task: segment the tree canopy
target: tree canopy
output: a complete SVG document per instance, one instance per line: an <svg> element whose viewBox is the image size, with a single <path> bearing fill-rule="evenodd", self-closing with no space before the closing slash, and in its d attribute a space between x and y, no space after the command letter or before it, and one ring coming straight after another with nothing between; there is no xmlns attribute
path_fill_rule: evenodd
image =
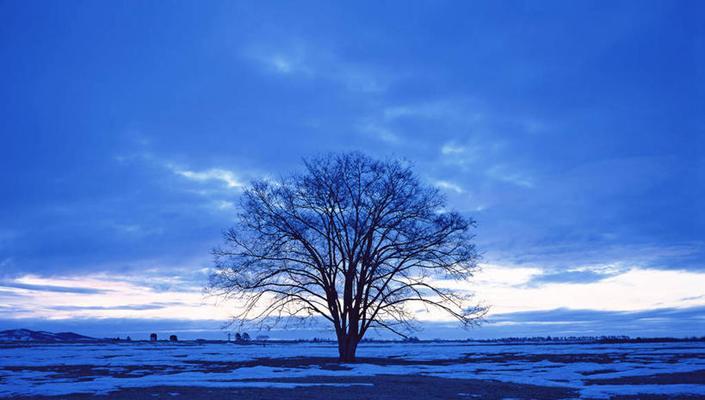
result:
<svg viewBox="0 0 705 400"><path fill-rule="evenodd" d="M211 277L209 288L217 295L238 300L240 311L235 318L253 322L275 322L284 318L317 316L330 322L335 329L341 360L354 361L358 343L370 329L385 329L405 337L411 327L415 314L412 304L418 304L447 313L465 326L475 325L487 310L473 301L469 290L453 290L443 285L448 280L468 280L477 269L478 253L472 241L475 221L447 208L444 196L435 188L422 183L407 163L397 160L377 160L359 153L328 154L304 161L304 171L281 178L277 181L263 180L255 181L244 191L235 225L225 233L225 244L214 250L216 268Z"/></svg>

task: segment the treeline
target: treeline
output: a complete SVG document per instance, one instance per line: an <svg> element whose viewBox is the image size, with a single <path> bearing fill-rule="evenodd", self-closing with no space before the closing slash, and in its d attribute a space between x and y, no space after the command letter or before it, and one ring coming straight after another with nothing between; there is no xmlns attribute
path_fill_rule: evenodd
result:
<svg viewBox="0 0 705 400"><path fill-rule="evenodd" d="M705 336L680 338L670 337L632 337L621 335L623 336L545 336L523 337L511 337L491 339L423 339L413 336L402 339L376 339L366 338L360 341L364 343L403 343L407 344L422 343L465 343L488 344L588 344L650 343L683 342L705 342ZM213 343L258 344L270 344L323 343L337 343L334 339L317 337L311 338L285 339L272 339L267 336L258 336L253 339L246 333L242 334L238 333L226 340L215 340L197 339L192 341L200 344ZM115 341L119 339L105 339L104 341Z"/></svg>
<svg viewBox="0 0 705 400"><path fill-rule="evenodd" d="M509 344L536 343L549 344L554 343L558 344L579 343L603 343L607 344L630 343L652 343L675 342L705 342L705 336L699 337L687 337L683 338L669 337L632 337L624 335L610 336L604 335L602 336L544 336L522 337L510 337L490 339L476 339L470 338L462 340L430 339L432 340L420 339L414 336L399 340L385 340L365 339L361 342L376 343L445 343L443 342L454 343L462 342L469 343L486 343ZM313 339L314 342L319 340Z"/></svg>
<svg viewBox="0 0 705 400"><path fill-rule="evenodd" d="M666 337L632 337L622 335L618 336L565 336L513 337L494 339L483 339L479 340L473 339L468 339L465 341L487 343L604 343L608 344L625 343L650 343L673 342L705 342L705 336L701 337L688 337L684 338Z"/></svg>

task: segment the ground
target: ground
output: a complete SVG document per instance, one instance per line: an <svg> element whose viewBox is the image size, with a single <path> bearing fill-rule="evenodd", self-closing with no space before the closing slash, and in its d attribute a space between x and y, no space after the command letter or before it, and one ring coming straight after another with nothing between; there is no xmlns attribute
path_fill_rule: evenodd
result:
<svg viewBox="0 0 705 400"><path fill-rule="evenodd" d="M360 347L358 363L351 364L340 363L334 358L338 348L334 344L319 343L248 345L185 342L177 343L127 343L81 344L0 344L0 397L20 399L218 399L372 399L564 399L568 398L625 399L705 398L705 343L611 344L487 344L473 343L365 344Z"/></svg>

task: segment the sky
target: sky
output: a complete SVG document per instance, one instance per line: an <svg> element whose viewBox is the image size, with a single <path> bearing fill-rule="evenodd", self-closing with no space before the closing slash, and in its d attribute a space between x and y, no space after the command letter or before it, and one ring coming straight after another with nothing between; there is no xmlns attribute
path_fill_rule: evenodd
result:
<svg viewBox="0 0 705 400"><path fill-rule="evenodd" d="M322 2L68 1L0 1L0 327L75 331L96 336L147 336L149 331L178 332L185 337L223 337L232 306L202 293L212 263L210 252L236 217L239 195L251 179L282 176L301 169L301 159L325 152L361 151L378 158L395 157L410 160L422 181L443 190L451 207L478 221L476 243L483 255L482 273L457 287L470 288L491 310L484 326L466 332L438 313L420 313L419 336L452 338L539 335L629 334L635 336L689 336L705 332L705 19L705 3L696 1L531 2L515 1ZM272 330L271 337L326 335L327 330Z"/></svg>

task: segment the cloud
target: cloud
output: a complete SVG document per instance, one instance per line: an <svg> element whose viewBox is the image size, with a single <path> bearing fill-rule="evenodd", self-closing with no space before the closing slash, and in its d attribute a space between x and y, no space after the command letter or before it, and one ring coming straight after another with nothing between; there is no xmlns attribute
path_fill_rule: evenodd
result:
<svg viewBox="0 0 705 400"><path fill-rule="evenodd" d="M683 243L675 245L668 245L661 243L632 244L628 243L621 243L614 239L610 239L608 243L585 243L583 237L572 232L562 233L544 238L533 238L533 245L520 252L518 248L510 247L506 250L489 255L496 263L505 264L516 264L539 265L547 271L572 270L582 268L587 265L591 268L620 265L638 265L643 268L668 269L685 268L690 262L696 272L700 271L702 265L701 261L705 255L705 246L698 242ZM502 244L498 243L495 247Z"/></svg>
<svg viewBox="0 0 705 400"><path fill-rule="evenodd" d="M447 100L389 105L381 109L377 105L364 117L359 125L359 130L369 135L380 139L390 144L399 145L398 144L428 146L427 139L435 141L436 137L427 138L425 134L417 135L414 126L417 122L421 122L420 126L427 124L433 125L433 131L444 131L455 130L459 124L465 127L472 125L476 116L463 109L465 105L455 99ZM447 153L460 154L466 150L459 146L449 145L443 147ZM403 136L400 132L404 132Z"/></svg>
<svg viewBox="0 0 705 400"><path fill-rule="evenodd" d="M572 7L553 11L557 21L527 33L525 10L500 10L506 26L500 26L484 12L467 13L438 9L439 18L424 18L426 10L409 11L390 24L376 4L344 10L294 4L290 6L236 7L207 24L189 25L189 10L174 10L175 26L186 27L195 47L168 40L157 48L149 41L129 42L131 53L149 55L160 62L121 63L110 45L99 55L116 74L72 60L70 52L41 74L27 74L22 65L41 65L48 54L25 51L3 76L17 101L6 103L5 131L34 132L4 141L11 156L2 158L3 187L12 187L0 204L0 274L74 275L74 280L48 279L21 282L26 288L4 288L31 297L32 314L50 317L148 313L151 318L178 311L192 316L211 311L191 309L113 310L109 308L199 295L200 275L177 281L166 278L182 271L173 265L208 252L230 220L241 184L257 171L284 173L299 166L299 158L320 151L358 149L379 157L400 156L419 164L418 173L443 180L451 207L478 218L477 245L489 261L527 267L493 272L493 284L480 286L496 310L569 307L642 308L703 303L700 275L687 273L705 271L703 194L705 171L701 134L694 128L702 119L696 107L702 75L693 76L692 29L671 29L686 18L653 18L660 14L687 15L687 7L641 7L627 25L609 13L600 13L597 24ZM75 92L73 103L101 110L121 110L119 121L110 113L92 113L90 124L64 109L71 104L48 98L25 108L26 86L44 88L48 94L66 93L76 79L102 82ZM75 24L77 35L49 37L47 48L78 48L96 24ZM627 270L607 273L575 267L617 263ZM42 305L107 307L48 313ZM153 23L133 24L137 36L155 33ZM120 290L117 299L107 298L94 290ZM114 134L95 136L95 127L110 127ZM154 259L160 261L161 272L145 272ZM128 274L136 278L123 287L113 285ZM96 270L124 274L95 278ZM584 45L574 46L576 37L586 38ZM164 162L183 162L168 170ZM81 274L97 279L83 284ZM563 35L567 23L574 35ZM133 76L149 77L148 85Z"/></svg>
<svg viewBox="0 0 705 400"><path fill-rule="evenodd" d="M477 330L477 336L491 337L514 336L567 336L600 335L660 336L674 336L678 337L699 336L705 327L705 305L681 308L657 308L649 310L629 311L606 311L583 309L558 308L549 310L496 314L489 317L485 325Z"/></svg>
<svg viewBox="0 0 705 400"><path fill-rule="evenodd" d="M679 308L705 305L705 298L699 298L705 285L705 273L680 270L665 270L631 267L622 271L596 268L594 272L609 275L602 280L589 273L564 277L568 281L563 281L553 273L548 273L548 281L540 281L544 271L539 268L518 268L487 265L465 287L474 290L477 297L492 306L491 313L548 310L563 307L573 309L589 309L605 311L640 311L664 307Z"/></svg>
<svg viewBox="0 0 705 400"><path fill-rule="evenodd" d="M305 75L305 76L309 77L313 75L314 71L307 66L304 60L305 56L301 49L290 50L286 52L277 51L270 53L261 53L253 56L257 61L274 73L286 75L295 74Z"/></svg>
<svg viewBox="0 0 705 400"><path fill-rule="evenodd" d="M108 306L75 306L71 305L57 306L52 306L48 309L59 311L94 311L117 310L131 310L135 311L148 310L156 310L163 309L170 306L176 306L189 305L188 303L180 302L155 302L155 303Z"/></svg>
<svg viewBox="0 0 705 400"><path fill-rule="evenodd" d="M593 271L572 271L565 271L546 274L543 274L530 282L536 285L558 282L567 283L581 283L596 282L605 279L611 275L598 273Z"/></svg>
<svg viewBox="0 0 705 400"><path fill-rule="evenodd" d="M632 268L618 272L616 266L593 270L585 269L573 272L592 272L599 275L612 275L600 280L588 273L558 278L556 273L545 273L539 268L512 267L484 265L470 282L440 280L438 286L474 291L477 299L492 307L487 332L503 332L505 336L512 333L518 334L528 327L579 324L583 314L626 315L630 321L636 318L661 318L670 311L705 306L702 289L705 285L705 274L682 271L670 271ZM147 278L151 271L145 270L141 277L100 275L77 278L21 278L25 283L43 287L72 287L72 281L94 288L95 292L23 292L22 304L15 304L3 311L6 318L21 319L44 318L70 320L85 319L123 318L126 326L136 319L166 320L177 314L183 321L214 320L227 321L238 305L230 302L212 303L203 298L199 287L187 288L179 286L180 279L162 279L168 286L162 289L140 284L141 280L155 281L159 278ZM449 320L444 315L422 312L417 315L426 327ZM580 330L580 334L590 334L592 329L601 334L613 333L595 322L588 329ZM515 331L496 330L503 326L522 327ZM558 332L542 328L541 333L554 335ZM674 319L681 314L672 311ZM549 313L552 317L542 317L543 313ZM531 328L525 332L540 332ZM100 293L109 289L111 294ZM651 310L661 310L655 315ZM649 321L641 321L642 327Z"/></svg>
<svg viewBox="0 0 705 400"><path fill-rule="evenodd" d="M231 210L235 209L235 205L232 201L218 200L213 203L215 208L219 210Z"/></svg>
<svg viewBox="0 0 705 400"><path fill-rule="evenodd" d="M24 297L24 295L23 294L16 291L10 290L0 290L0 298L17 298Z"/></svg>
<svg viewBox="0 0 705 400"><path fill-rule="evenodd" d="M0 287L20 289L33 291L46 292L64 293L87 294L101 294L109 292L109 289L97 289L82 287L75 287L51 285L46 285L25 283L14 281L0 281Z"/></svg>
<svg viewBox="0 0 705 400"><path fill-rule="evenodd" d="M193 171L191 170L174 168L174 172L178 175L193 181L200 182L206 182L215 181L224 184L229 188L234 188L238 189L244 187L245 184L231 171L219 168L215 168L202 171Z"/></svg>
<svg viewBox="0 0 705 400"><path fill-rule="evenodd" d="M461 194L465 192L465 190L459 185L455 183L449 181L443 180L436 180L438 181L434 181L434 185L439 188L457 193L457 194Z"/></svg>
<svg viewBox="0 0 705 400"><path fill-rule="evenodd" d="M372 120L369 120L359 125L358 129L362 132L371 137L380 140L389 144L396 145L402 143L402 139L399 134L384 125L379 123Z"/></svg>
<svg viewBox="0 0 705 400"><path fill-rule="evenodd" d="M445 143L441 148L441 154L446 155L462 154L465 152L466 148L462 146L457 145L450 143Z"/></svg>
<svg viewBox="0 0 705 400"><path fill-rule="evenodd" d="M477 100L469 98L446 97L427 101L406 103L398 105L393 105L384 109L383 116L388 120L430 120L436 122L441 122L447 126L452 126L458 128L478 128L487 122L488 115L481 104Z"/></svg>
<svg viewBox="0 0 705 400"><path fill-rule="evenodd" d="M145 166L163 168L178 176L188 180L201 183L216 182L224 185L228 188L242 188L245 184L238 174L230 170L223 168L211 168L203 170L197 170L186 168L163 157L159 156L147 151L142 150L140 151L126 155L114 156L122 163L137 163Z"/></svg>
<svg viewBox="0 0 705 400"><path fill-rule="evenodd" d="M689 301L705 299L705 294L703 294L704 295L686 297L681 299L683 301Z"/></svg>
<svg viewBox="0 0 705 400"><path fill-rule="evenodd" d="M154 275L153 271L146 269L137 276L131 275L103 274L46 278L35 276L26 276L9 283L12 287L46 289L53 289L49 291L32 291L22 292L22 300L3 314L8 318L39 318L62 319L89 318L145 318L164 319L176 315L183 319L211 319L228 320L237 305L229 301L215 303L215 299L204 297L201 285L205 283L205 277L200 277L201 281L195 284L196 274L182 278L172 276Z"/></svg>
<svg viewBox="0 0 705 400"><path fill-rule="evenodd" d="M529 286L539 286L551 283L587 283L598 282L611 277L627 272L627 268L615 266L601 266L599 267L586 267L574 269L569 269L563 270L559 269L550 270L539 275L534 276L527 284Z"/></svg>
<svg viewBox="0 0 705 400"><path fill-rule="evenodd" d="M13 260L11 257L7 257L7 258L0 260L0 276L2 276L5 271L9 271L11 269L9 268L13 266Z"/></svg>
<svg viewBox="0 0 705 400"><path fill-rule="evenodd" d="M681 308L657 308L648 310L628 311L606 311L583 309L558 308L549 310L496 314L490 317L490 323L512 322L517 323L553 323L557 322L570 323L583 323L588 322L607 325L618 322L635 322L657 319L679 319L683 321L705 318L705 306L697 306Z"/></svg>
<svg viewBox="0 0 705 400"><path fill-rule="evenodd" d="M193 185L179 191L181 196L185 193L194 194L205 198L205 202L199 199L200 207L191 207L192 210L199 209L205 209L219 213L223 211L231 211L235 206L233 199L239 191L246 187L248 179L254 176L267 176L259 172L250 171L246 173L236 172L230 169L218 167L199 170L200 169L187 168L171 161L167 158L154 155L150 153L140 152L127 159L143 163L148 166L163 169L184 180L199 184L195 189ZM148 227L138 224L121 224L115 223L114 228L120 232L128 235L139 236L169 233L162 227Z"/></svg>
<svg viewBox="0 0 705 400"><path fill-rule="evenodd" d="M244 57L263 67L266 72L285 77L316 80L335 83L342 86L351 92L368 93L382 93L387 89L393 80L398 79L399 73L394 74L388 73L378 67L359 62L351 62L333 52L318 46L310 41L299 39L290 39L274 43L252 43L243 50Z"/></svg>
<svg viewBox="0 0 705 400"><path fill-rule="evenodd" d="M486 175L491 178L525 188L534 188L534 181L524 172L518 171L511 168L506 165L495 165L486 171Z"/></svg>

